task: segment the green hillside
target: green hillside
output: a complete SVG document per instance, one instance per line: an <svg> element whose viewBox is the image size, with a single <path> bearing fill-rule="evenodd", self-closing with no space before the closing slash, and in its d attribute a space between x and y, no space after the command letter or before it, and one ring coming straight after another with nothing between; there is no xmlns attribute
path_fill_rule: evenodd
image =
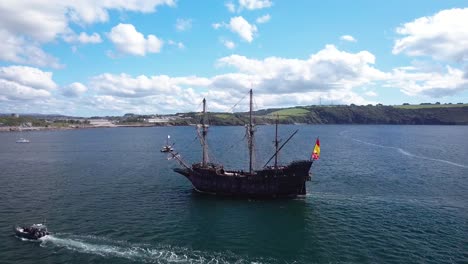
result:
<svg viewBox="0 0 468 264"><path fill-rule="evenodd" d="M256 124L274 124L278 116L279 123L286 124L396 124L453 125L468 125L468 104L435 104L429 105L423 104L421 105L410 105L392 106L374 105L361 106L353 105L347 106L343 105L331 106L307 106L278 109L280 108L258 110L253 113ZM45 118L28 116L24 117L13 117L4 115L0 117L0 126L40 126L59 127L80 124L89 124L89 120L72 118L68 119L56 119L46 120ZM218 113L208 113L208 118L206 121L211 125L244 125L248 123L248 113ZM189 112L191 113L180 113L169 116L171 121L164 123L152 124L161 126L172 125L191 125L199 123L201 118L201 113ZM135 125L149 125L143 120L146 118L135 116ZM128 118L124 117L105 117L123 123L128 122Z"/></svg>
<svg viewBox="0 0 468 264"><path fill-rule="evenodd" d="M267 109L254 112L255 122L258 124L272 124L278 115L280 123L287 124L301 123L312 124L431 124L454 125L468 125L468 105L458 105L436 105L437 107L398 106L358 106L353 105L349 106L317 106L299 107L283 109ZM242 113L230 114L226 113L218 114L212 114L210 120L212 125L241 125L247 122L246 114Z"/></svg>
<svg viewBox="0 0 468 264"><path fill-rule="evenodd" d="M467 107L468 105L468 104L464 104L458 103L460 104L428 104L410 105L403 105L393 106L397 108L408 109L415 109L434 108L443 108L462 107Z"/></svg>

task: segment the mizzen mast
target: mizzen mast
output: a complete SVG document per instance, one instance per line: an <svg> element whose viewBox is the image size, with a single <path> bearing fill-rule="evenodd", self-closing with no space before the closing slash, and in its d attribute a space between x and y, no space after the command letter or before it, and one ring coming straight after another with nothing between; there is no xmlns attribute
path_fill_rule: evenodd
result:
<svg viewBox="0 0 468 264"><path fill-rule="evenodd" d="M253 107L253 93L251 88L249 93L250 97L249 116L249 121L247 133L248 133L248 138L249 158L249 173L251 174L253 173L254 155L254 128L252 115Z"/></svg>

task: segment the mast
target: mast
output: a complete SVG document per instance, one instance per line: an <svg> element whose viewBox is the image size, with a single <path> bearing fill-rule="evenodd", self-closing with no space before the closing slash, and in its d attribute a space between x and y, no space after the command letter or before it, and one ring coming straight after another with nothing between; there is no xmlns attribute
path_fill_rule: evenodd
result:
<svg viewBox="0 0 468 264"><path fill-rule="evenodd" d="M279 115L277 115L275 130L275 153L278 153L278 147L279 143L278 138L278 127L279 119ZM275 155L275 159L274 168L277 168L278 160L278 155Z"/></svg>
<svg viewBox="0 0 468 264"><path fill-rule="evenodd" d="M205 124L206 108L206 100L204 97L203 102L203 109L201 122L202 128L202 136L201 140L202 146L202 166L205 167L208 161L208 154L206 141L207 129L207 125Z"/></svg>
<svg viewBox="0 0 468 264"><path fill-rule="evenodd" d="M273 156L271 156L269 160L265 163L264 168L265 168L272 159L278 155L280 151L289 141L299 130L298 129L292 134L291 135L280 147L279 147Z"/></svg>
<svg viewBox="0 0 468 264"><path fill-rule="evenodd" d="M249 93L250 95L249 120L248 130L249 142L249 168L249 173L252 174L253 170L253 166L254 138L254 133L252 116L253 106L253 93L251 88Z"/></svg>

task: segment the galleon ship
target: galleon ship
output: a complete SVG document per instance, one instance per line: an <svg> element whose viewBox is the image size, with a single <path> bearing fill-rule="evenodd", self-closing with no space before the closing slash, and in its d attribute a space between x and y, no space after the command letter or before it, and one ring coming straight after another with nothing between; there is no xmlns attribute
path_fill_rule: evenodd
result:
<svg viewBox="0 0 468 264"><path fill-rule="evenodd" d="M250 99L249 116L249 121L246 125L246 137L248 142L249 158L249 170L235 170L225 169L223 165L210 162L208 156L208 146L207 142L208 126L206 122L206 100L203 98L203 109L202 113L201 124L197 125L197 132L202 148L202 161L191 165L187 164L176 151L170 151L171 157L177 160L181 166L180 168L175 168L174 171L184 176L192 183L193 187L197 192L209 194L235 197L256 198L270 198L293 197L306 194L306 182L311 180L310 169L314 161L318 159L320 155L320 143L318 137L312 153L309 159L293 161L285 165L278 165L278 155L280 151L298 131L297 129L280 147L278 139L278 118L276 122L275 145L275 152L262 169L254 169L253 161L254 149L254 136L255 132L252 115L253 98L253 93L251 89L249 95ZM269 165L273 160L273 164Z"/></svg>

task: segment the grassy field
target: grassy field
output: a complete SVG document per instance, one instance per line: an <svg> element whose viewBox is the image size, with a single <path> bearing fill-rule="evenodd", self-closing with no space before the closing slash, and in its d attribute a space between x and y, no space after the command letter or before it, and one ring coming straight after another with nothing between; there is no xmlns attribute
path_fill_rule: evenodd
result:
<svg viewBox="0 0 468 264"><path fill-rule="evenodd" d="M231 114L215 114L214 116L221 119L229 119L233 117L233 115Z"/></svg>
<svg viewBox="0 0 468 264"><path fill-rule="evenodd" d="M305 109L301 108L287 108L289 109L284 109L272 112L267 115L269 116L276 117L278 114L281 118L281 116L303 116L309 113L309 111Z"/></svg>
<svg viewBox="0 0 468 264"><path fill-rule="evenodd" d="M468 105L468 104L432 104L428 105L400 105L392 106L396 108L411 109L416 109L433 108L444 108L463 107L467 107Z"/></svg>

